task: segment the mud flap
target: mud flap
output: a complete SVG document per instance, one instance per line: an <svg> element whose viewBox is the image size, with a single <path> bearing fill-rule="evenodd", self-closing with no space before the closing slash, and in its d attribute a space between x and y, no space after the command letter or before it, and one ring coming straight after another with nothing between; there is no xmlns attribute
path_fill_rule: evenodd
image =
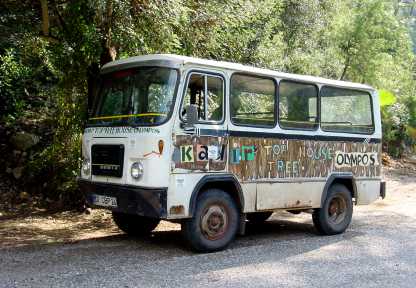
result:
<svg viewBox="0 0 416 288"><path fill-rule="evenodd" d="M380 196L383 200L386 196L386 182L384 181L383 180L380 184Z"/></svg>
<svg viewBox="0 0 416 288"><path fill-rule="evenodd" d="M245 235L247 219L246 214L241 214L240 217L240 222L239 226L238 235L243 236Z"/></svg>

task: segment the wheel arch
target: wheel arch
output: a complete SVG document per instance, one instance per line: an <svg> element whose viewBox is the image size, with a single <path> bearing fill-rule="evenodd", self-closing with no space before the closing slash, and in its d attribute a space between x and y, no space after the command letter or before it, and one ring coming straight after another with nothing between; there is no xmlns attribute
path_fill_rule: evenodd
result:
<svg viewBox="0 0 416 288"><path fill-rule="evenodd" d="M190 200L189 207L189 216L192 217L196 208L197 202L198 197L204 193L207 189L214 188L220 189L227 193L232 197L235 202L240 213L243 211L244 205L244 198L241 186L239 182L234 175L230 174L222 174L220 175L207 175L203 176L195 186L192 193Z"/></svg>
<svg viewBox="0 0 416 288"><path fill-rule="evenodd" d="M325 200L327 196L329 190L332 185L336 184L340 184L344 185L348 188L351 193L352 198L356 199L357 195L357 191L356 182L354 177L352 173L347 173L343 174L334 174L330 175L327 180L321 197L321 201L320 206L322 207Z"/></svg>

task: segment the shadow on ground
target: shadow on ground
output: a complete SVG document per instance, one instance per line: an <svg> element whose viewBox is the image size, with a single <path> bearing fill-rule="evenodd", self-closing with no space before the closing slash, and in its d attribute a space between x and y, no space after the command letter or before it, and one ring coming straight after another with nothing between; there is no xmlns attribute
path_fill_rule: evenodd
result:
<svg viewBox="0 0 416 288"><path fill-rule="evenodd" d="M135 238L120 232L112 222L110 214L104 210L97 214L84 216L75 214L49 216L47 219L33 217L9 220L0 224L0 249L12 249L20 247L30 248L31 245L45 248L49 246L64 245L88 246L95 245L99 247L117 246L120 251L140 250L142 252L155 252L163 250L170 250L172 256L177 256L183 253L187 254L191 253L183 240L179 224L162 221L154 232L148 237ZM240 236L229 246L230 250L235 249L266 244L271 241L293 240L304 239L318 236L308 216L294 216L292 221L289 213L283 213L283 219L276 219L276 215L266 222L258 224L247 224L245 236Z"/></svg>

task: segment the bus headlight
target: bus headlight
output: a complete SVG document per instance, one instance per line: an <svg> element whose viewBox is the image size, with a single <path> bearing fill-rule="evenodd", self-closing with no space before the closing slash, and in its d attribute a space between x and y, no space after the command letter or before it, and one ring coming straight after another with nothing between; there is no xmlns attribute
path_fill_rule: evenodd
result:
<svg viewBox="0 0 416 288"><path fill-rule="evenodd" d="M85 175L89 175L90 173L91 168L90 159L86 158L84 158L82 162L82 170Z"/></svg>
<svg viewBox="0 0 416 288"><path fill-rule="evenodd" d="M131 175L134 179L138 180L139 179L143 176L144 168L144 167L142 162L134 162L131 167Z"/></svg>

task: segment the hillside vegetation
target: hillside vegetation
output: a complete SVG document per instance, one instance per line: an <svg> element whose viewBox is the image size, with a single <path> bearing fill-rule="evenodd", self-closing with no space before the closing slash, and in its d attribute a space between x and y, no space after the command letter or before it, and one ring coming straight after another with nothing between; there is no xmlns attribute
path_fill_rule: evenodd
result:
<svg viewBox="0 0 416 288"><path fill-rule="evenodd" d="M200 1L180 0L55 0L23 1L2 0L0 7L0 152L3 158L0 176L0 210L30 199L46 204L79 206L82 201L75 182L80 160L80 139L84 121L87 117L86 102L100 67L111 60L151 53L170 53L236 62L294 73L307 74L370 84L380 90L383 103L384 150L396 158L407 152L411 152L416 142L416 81L415 46L412 40L416 41L416 5L414 1L372 0L267 0L263 1L227 0Z"/></svg>

